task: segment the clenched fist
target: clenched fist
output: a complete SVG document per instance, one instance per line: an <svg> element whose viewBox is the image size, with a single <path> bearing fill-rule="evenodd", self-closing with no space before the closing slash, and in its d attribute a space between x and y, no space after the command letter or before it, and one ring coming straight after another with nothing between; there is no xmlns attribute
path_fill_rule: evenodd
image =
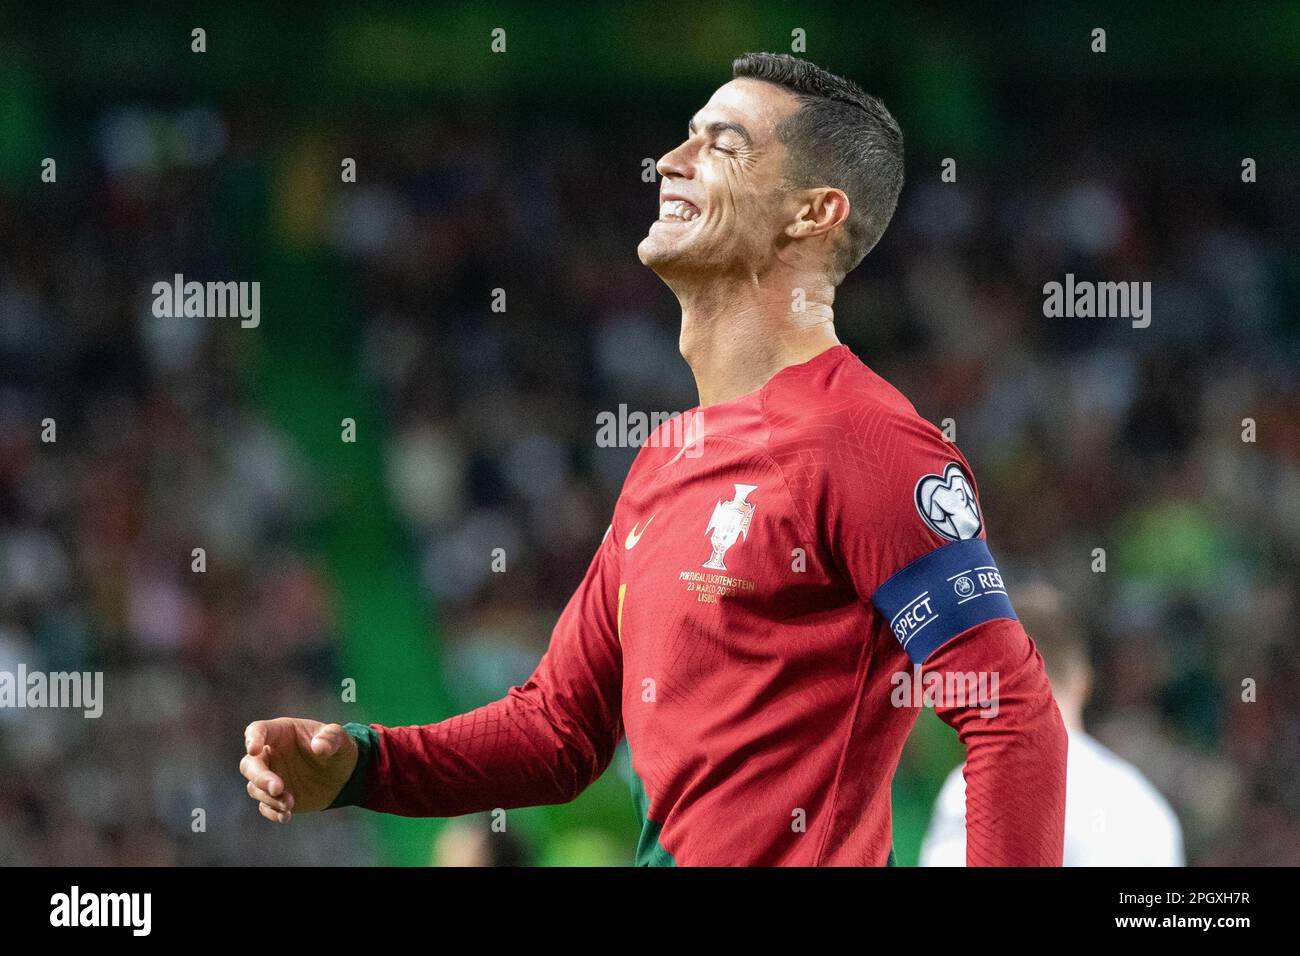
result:
<svg viewBox="0 0 1300 956"><path fill-rule="evenodd" d="M289 822L293 813L322 810L333 802L351 775L358 759L357 744L340 724L284 717L250 723L245 732L246 755L240 761L240 771L248 780L247 791L259 804L259 812L268 819L280 823Z"/></svg>

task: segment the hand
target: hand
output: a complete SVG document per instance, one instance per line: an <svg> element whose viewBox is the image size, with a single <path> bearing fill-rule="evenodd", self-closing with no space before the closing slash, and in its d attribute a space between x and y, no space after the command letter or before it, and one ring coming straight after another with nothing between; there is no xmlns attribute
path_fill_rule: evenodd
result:
<svg viewBox="0 0 1300 956"><path fill-rule="evenodd" d="M351 775L358 759L357 744L338 723L326 724L315 720L283 717L270 720L253 721L245 730L246 755L240 761L241 774L248 779L247 791L258 803L259 812L268 819L280 823L289 822L293 813L322 810L333 802Z"/></svg>

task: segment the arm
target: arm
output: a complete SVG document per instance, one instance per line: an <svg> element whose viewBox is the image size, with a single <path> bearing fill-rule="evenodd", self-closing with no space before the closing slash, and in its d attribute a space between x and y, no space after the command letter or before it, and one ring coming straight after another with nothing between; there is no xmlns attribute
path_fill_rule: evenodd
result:
<svg viewBox="0 0 1300 956"><path fill-rule="evenodd" d="M966 865L971 866L1061 866L1063 857L1067 736L1046 676L1042 659L1018 621L1002 618L983 623L955 637L932 654L924 665L925 671L962 674L984 672L997 674L996 716L987 716L993 709L945 701L936 708L937 715L956 730L966 749Z"/></svg>
<svg viewBox="0 0 1300 956"><path fill-rule="evenodd" d="M999 719L982 717L967 708L940 707L940 716L957 730L969 754L979 754L980 764L955 769L946 781L936 801L931 821L922 846L920 866L981 865L990 846L997 847L998 858L1026 862L1041 858L1042 865L1061 865L1061 855L1053 849L1056 844L1055 829L1037 837L1019 826L1019 821L1039 818L1042 807L1056 800L1064 780L1034 778L1035 762L1044 759L1024 744L1041 734L1045 748L1055 747L1054 715L1044 707L1026 716L1018 712L1023 695L1004 695L999 687L999 715L1005 717L1004 704L1012 703L1011 732L999 731ZM928 670L975 671L977 663L962 660L963 656L982 655L981 641L991 643L987 636L976 638L974 630L951 641L930 659ZM973 810L982 838L976 837L976 853L968 855L967 810ZM967 801L968 779L976 777L976 792L1005 793L991 801ZM990 776L1008 776L1008 783L986 778ZM1029 780L1029 787L1018 788L1015 780ZM1012 648L1020 642L1010 634ZM1055 766L1055 760L1045 760L1047 767ZM1030 806L1017 805L1024 799ZM1013 623L1005 620L993 626Z"/></svg>
<svg viewBox="0 0 1300 956"><path fill-rule="evenodd" d="M965 676L982 677L997 709L966 697L941 700L935 712L956 730L966 749L966 858L968 865L1061 865L1063 854L1066 735L1040 656L1020 624L985 539L983 515L967 462L933 427L910 414L876 421L866 414L855 447L861 458L827 491L832 543L857 592L881 614L879 639L899 641L912 665L943 674L943 687L966 686Z"/></svg>
<svg viewBox="0 0 1300 956"><path fill-rule="evenodd" d="M607 534L581 583L556 624L549 648L529 680L489 705L431 725L394 728L349 724L346 728L358 745L357 767L331 807L354 805L406 816L452 816L489 809L560 803L572 800L605 771L622 736L621 709L622 658L617 635L618 554L613 534Z"/></svg>
<svg viewBox="0 0 1300 956"><path fill-rule="evenodd" d="M900 569L876 590L872 598L914 666L943 677L934 707L939 717L956 730L966 750L965 779L966 862L971 866L1060 866L1063 858L1067 737L1040 655L1017 618L993 559L983 539L968 538L933 549Z"/></svg>

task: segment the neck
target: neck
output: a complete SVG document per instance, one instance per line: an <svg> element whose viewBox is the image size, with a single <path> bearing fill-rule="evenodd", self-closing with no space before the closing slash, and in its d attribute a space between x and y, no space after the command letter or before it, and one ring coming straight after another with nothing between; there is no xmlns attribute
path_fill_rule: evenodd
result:
<svg viewBox="0 0 1300 956"><path fill-rule="evenodd" d="M701 408L726 402L759 389L783 368L806 362L839 343L833 324L833 288L823 280L773 282L752 278L741 281L710 282L707 287L690 289L674 288L682 308L680 350L695 377ZM794 289L804 289L800 302L795 299Z"/></svg>

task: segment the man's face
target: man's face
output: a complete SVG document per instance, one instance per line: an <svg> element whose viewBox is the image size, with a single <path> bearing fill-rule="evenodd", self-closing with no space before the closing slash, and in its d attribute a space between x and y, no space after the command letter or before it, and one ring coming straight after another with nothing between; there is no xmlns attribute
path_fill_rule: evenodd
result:
<svg viewBox="0 0 1300 956"><path fill-rule="evenodd" d="M637 249L641 261L665 279L686 275L749 274L762 272L780 244L784 227L791 221L797 206L782 187L787 150L777 137L777 126L800 106L793 94L774 84L742 77L724 84L691 120L686 141L659 159L657 167L661 177L658 216Z"/></svg>

